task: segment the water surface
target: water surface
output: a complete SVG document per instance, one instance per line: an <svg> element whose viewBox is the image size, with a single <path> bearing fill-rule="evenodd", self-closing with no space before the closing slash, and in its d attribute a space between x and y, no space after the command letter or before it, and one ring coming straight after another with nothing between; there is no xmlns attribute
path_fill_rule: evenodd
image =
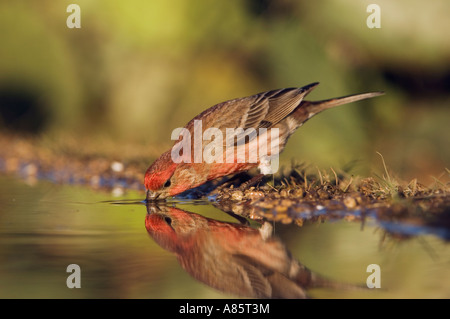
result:
<svg viewBox="0 0 450 319"><path fill-rule="evenodd" d="M94 190L87 187L63 185L40 181L30 184L12 177L0 176L0 298L236 298L236 293L217 289L221 278L213 278L207 282L187 269L187 260L198 269L207 266L201 273L210 272L212 277L216 272L204 260L199 263L193 254L208 251L213 254L220 250L209 242L208 246L197 245L189 257L184 259L171 243L174 237L167 236L162 239L149 231L151 223L157 223L157 229L167 235L165 224L158 224L170 220L149 219L152 212L143 201L144 193L137 191L125 192ZM438 235L425 233L414 236L389 235L374 219L366 219L364 225L356 219L348 218L321 222L305 222L302 227L292 224L271 223L277 243L292 255L292 259L334 282L365 286L368 275L367 266L373 264L380 265L381 288L355 290L324 288L307 290L308 297L320 298L450 298L450 250L445 240ZM181 201L170 203L169 208L183 218L200 218L214 224L215 230L243 228L256 239L260 223L249 221L243 225L235 218L206 202ZM81 288L68 288L66 282L70 274L66 271L69 264L78 264L81 270ZM262 243L243 251L264 257L267 253L261 248L266 244ZM221 266L228 263L230 256L217 253L216 263ZM183 250L188 250L187 239L181 239ZM224 242L231 239L224 234ZM169 222L174 223L175 214ZM192 232L198 231L194 226Z"/></svg>

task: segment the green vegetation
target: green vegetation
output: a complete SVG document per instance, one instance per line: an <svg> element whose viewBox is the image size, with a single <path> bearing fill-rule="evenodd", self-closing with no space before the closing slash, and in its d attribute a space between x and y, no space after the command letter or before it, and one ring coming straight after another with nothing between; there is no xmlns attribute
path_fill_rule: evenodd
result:
<svg viewBox="0 0 450 319"><path fill-rule="evenodd" d="M0 26L3 31L0 55L0 130L20 134L31 133L51 147L56 146L70 152L116 154L117 160L125 161L124 157L136 157L137 149L148 162L171 146L170 134L173 129L184 125L193 117L208 107L222 101L280 87L300 86L316 81L322 83L311 95L312 100L367 91L385 90L386 96L329 110L310 121L292 137L280 160L286 164L294 158L320 167L340 167L357 159L354 174L368 175L378 162L376 151L381 152L394 170L407 180L415 178L424 183L432 182L449 163L448 132L448 84L450 43L444 30L449 29L449 1L439 0L425 6L420 1L380 1L382 29L369 29L366 25L368 1L329 0L320 3L303 1L228 1L221 3L179 0L176 6L165 2L137 0L130 4L102 0L93 2L80 0L81 29L69 29L66 25L68 3L14 1L0 3Z"/></svg>
<svg viewBox="0 0 450 319"><path fill-rule="evenodd" d="M378 263L383 270L382 289L354 297L433 297L448 298L449 259L450 163L449 132L450 72L449 1L377 0L381 10L381 29L369 29L366 24L368 1L335 0L317 1L278 0L212 1L203 0L147 1L76 0L81 9L81 29L69 29L66 25L68 1L0 1L0 231L0 288L0 298L224 298L229 297L197 282L183 271L173 254L158 246L146 233L143 176L148 165L171 146L170 133L215 103L277 88L300 86L317 81L321 84L307 98L315 100L371 91L385 91L384 96L331 109L310 120L291 137L280 159L282 166L278 174L262 183L240 189L241 178L215 190L216 200L209 203L169 200L169 204L215 219L236 222L235 213L255 228L263 218L273 222L275 234L282 238L294 256L319 273L347 282L365 283L367 264ZM67 264L80 263L83 273L82 289L72 291L65 286ZM313 296L342 298L346 294L317 291ZM20 175L21 180L2 175Z"/></svg>

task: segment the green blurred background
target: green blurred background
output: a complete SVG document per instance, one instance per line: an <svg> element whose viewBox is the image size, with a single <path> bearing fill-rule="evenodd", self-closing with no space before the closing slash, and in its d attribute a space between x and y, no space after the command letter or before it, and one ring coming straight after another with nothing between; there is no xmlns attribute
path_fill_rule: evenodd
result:
<svg viewBox="0 0 450 319"><path fill-rule="evenodd" d="M309 96L313 100L369 91L386 91L385 96L327 111L306 124L291 139L280 160L287 164L293 159L322 168L340 169L352 162L354 174L369 174L373 171L382 172L381 159L375 152L383 154L386 163L401 179L409 180L416 177L424 183L430 183L449 167L450 73L449 1L437 0L430 2L403 0L399 1L377 0L381 10L381 29L369 29L366 24L368 5L375 1L329 0L324 1L252 0L240 1L136 0L131 2L106 0L48 1L0 0L0 131L37 136L48 143L69 144L81 153L88 148L109 154L108 147L124 158L138 155L151 161L172 145L170 134L174 128L184 126L192 117L218 102L277 88L299 86L318 81L322 84ZM72 2L81 7L81 29L69 29L66 25L67 7Z"/></svg>

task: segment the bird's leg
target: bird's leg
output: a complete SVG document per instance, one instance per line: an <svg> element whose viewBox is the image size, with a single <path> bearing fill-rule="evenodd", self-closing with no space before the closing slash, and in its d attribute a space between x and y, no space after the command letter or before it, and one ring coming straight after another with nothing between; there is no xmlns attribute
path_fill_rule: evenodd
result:
<svg viewBox="0 0 450 319"><path fill-rule="evenodd" d="M224 189L229 187L234 184L234 185L238 185L240 181L248 175L247 172L241 172L229 178L224 178L224 180L218 184L215 188L210 194L214 194L219 193L224 190Z"/></svg>
<svg viewBox="0 0 450 319"><path fill-rule="evenodd" d="M264 174L259 174L253 177L249 180L245 182L240 185L239 190L243 191L249 187L259 183L261 182L264 176Z"/></svg>

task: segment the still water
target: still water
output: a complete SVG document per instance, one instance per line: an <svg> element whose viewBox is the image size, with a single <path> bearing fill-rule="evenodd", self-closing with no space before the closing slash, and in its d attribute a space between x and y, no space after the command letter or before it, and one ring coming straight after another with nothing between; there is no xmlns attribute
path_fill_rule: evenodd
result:
<svg viewBox="0 0 450 319"><path fill-rule="evenodd" d="M253 221L243 223L206 202L180 201L168 205L147 207L143 201L144 193L135 191L122 194L71 185L62 185L41 181L30 184L16 178L0 176L0 298L228 298L261 296L269 290L278 292L280 296L301 297L304 293L313 298L450 298L450 249L446 241L433 233L405 238L388 235L375 220L368 219L363 223L351 219L329 220L324 222L306 223L302 226L271 223L263 225L266 232L259 230L261 223ZM291 275L304 266L333 283L350 284L350 288L341 286L303 290ZM68 288L67 279L72 273L66 269L71 263L80 266L80 288ZM380 266L377 281L381 288L366 289L367 278L375 273L367 272L367 267L374 264ZM274 237L267 236L272 229ZM284 270L287 275L279 277Z"/></svg>

